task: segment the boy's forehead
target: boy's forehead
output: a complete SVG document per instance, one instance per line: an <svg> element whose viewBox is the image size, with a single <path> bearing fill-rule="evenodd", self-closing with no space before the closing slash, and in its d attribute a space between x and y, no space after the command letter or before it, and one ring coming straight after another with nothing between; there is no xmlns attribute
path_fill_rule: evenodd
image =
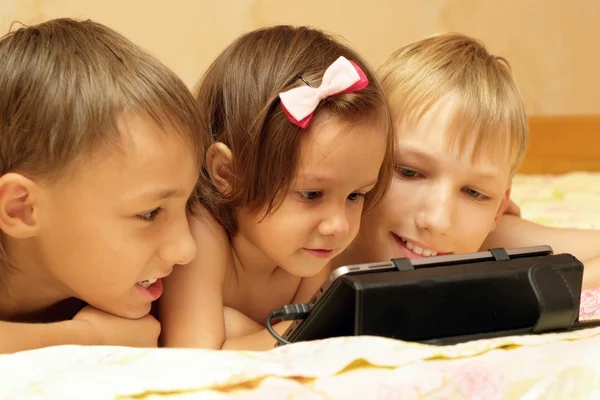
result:
<svg viewBox="0 0 600 400"><path fill-rule="evenodd" d="M135 147L144 147L148 141L157 141L156 136L160 136L159 140L164 139L165 142L177 143L179 145L184 145L192 150L194 146L190 146L193 133L185 131L181 128L171 123L167 120L163 120L159 121L153 117L141 114L127 113L119 117L117 126L119 135L123 143L126 143Z"/></svg>
<svg viewBox="0 0 600 400"><path fill-rule="evenodd" d="M148 116L133 114L124 114L116 120L113 135L107 135L111 138L101 143L95 143L93 147L89 149L89 159L99 162L106 160L121 163L124 167L142 163L149 163L166 151L179 153L182 157L190 155L198 158L195 147L191 145L191 140L176 127L166 124L160 124L155 120Z"/></svg>
<svg viewBox="0 0 600 400"><path fill-rule="evenodd" d="M129 118L120 120L118 124L119 132L113 143L106 143L91 150L88 155L81 158L71 169L70 175L61 180L67 185L77 184L92 186L102 186L109 190L117 190L124 195L144 187L178 189L190 186L190 182L197 180L199 172L198 161L193 147L185 144L181 136L176 133L169 133L163 132L162 128L150 118Z"/></svg>
<svg viewBox="0 0 600 400"><path fill-rule="evenodd" d="M479 124L475 121L462 121L454 115L455 103L449 99L439 101L423 113L414 113L405 118L396 119L397 150L400 151L409 145L430 153L445 154L454 158L468 161L473 166L489 164L494 165L503 170L512 168L513 148L510 134L501 131L491 132L482 132Z"/></svg>

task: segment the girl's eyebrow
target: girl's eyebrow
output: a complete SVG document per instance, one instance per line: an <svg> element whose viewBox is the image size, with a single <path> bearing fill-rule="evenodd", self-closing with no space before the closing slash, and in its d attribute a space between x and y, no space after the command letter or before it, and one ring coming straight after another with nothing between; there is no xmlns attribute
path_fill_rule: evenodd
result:
<svg viewBox="0 0 600 400"><path fill-rule="evenodd" d="M333 177L322 174L310 173L305 173L307 174L302 174L297 178L304 181L319 182L335 181L335 178Z"/></svg>
<svg viewBox="0 0 600 400"><path fill-rule="evenodd" d="M338 180L333 176L329 176L321 174L308 173L300 175L299 180L303 182L314 182L318 183L329 182L334 183ZM364 184L359 187L361 189L376 185L378 181L378 177L375 178Z"/></svg>

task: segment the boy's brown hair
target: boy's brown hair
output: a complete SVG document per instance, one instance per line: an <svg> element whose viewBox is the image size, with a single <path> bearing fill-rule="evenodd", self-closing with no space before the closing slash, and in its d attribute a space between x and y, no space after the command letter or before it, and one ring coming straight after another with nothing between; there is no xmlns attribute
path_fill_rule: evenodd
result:
<svg viewBox="0 0 600 400"><path fill-rule="evenodd" d="M78 21L70 19L56 19L32 26L19 28L0 38L0 176L10 172L20 173L30 178L49 182L63 178L92 152L106 146L119 145L121 137L118 127L119 118L131 113L150 117L169 133L172 129L197 153L200 164L203 159L206 143L200 134L201 118L191 92L177 76L160 62L124 37L107 27L92 21ZM0 233L0 266L6 263L6 256L2 250Z"/></svg>
<svg viewBox="0 0 600 400"><path fill-rule="evenodd" d="M379 70L379 76L388 97L395 122L413 124L427 111L442 99L452 98L455 102L448 124L448 129L453 134L451 138L461 149L472 140L478 157L483 149L510 154L512 174L521 164L527 147L528 131L526 111L519 90L513 77L509 63L504 58L491 55L482 43L470 37L455 32L430 37L407 45L395 51Z"/></svg>
<svg viewBox="0 0 600 400"><path fill-rule="evenodd" d="M299 76L315 87L319 86L325 71L340 55L355 62L364 72L370 83L366 88L357 92L332 96L319 104L315 113L316 119L322 114L334 116L356 124L371 124L374 130L385 132L387 149L377 186L369 193L367 207L378 201L387 188L393 172L393 125L385 95L373 70L355 51L321 31L307 27L275 26L244 34L227 47L210 66L195 89L195 95L205 119L203 133L216 142L222 142L231 149L233 157L233 184L226 196L221 195L211 183L205 170L198 189L204 203L231 236L237 232L236 209L243 206L255 213L266 207L267 214L275 210L292 183L300 156L300 142L306 133L287 119L279 102L279 94L297 86L306 85Z"/></svg>

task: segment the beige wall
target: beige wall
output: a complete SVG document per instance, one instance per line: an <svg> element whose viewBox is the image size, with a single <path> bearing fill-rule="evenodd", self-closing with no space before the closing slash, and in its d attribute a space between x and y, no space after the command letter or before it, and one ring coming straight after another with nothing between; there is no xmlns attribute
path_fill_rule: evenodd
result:
<svg viewBox="0 0 600 400"><path fill-rule="evenodd" d="M207 65L228 42L244 31L269 24L282 23L313 25L344 37L377 67L392 50L406 43L434 33L446 31L458 31L472 35L484 41L492 52L507 57L512 64L530 114L600 114L600 80L594 71L600 71L600 53L597 49L600 36L600 0L457 0L300 0L0 0L0 30L5 33L13 20L31 23L62 16L93 19L111 26L155 54L174 70L191 86Z"/></svg>

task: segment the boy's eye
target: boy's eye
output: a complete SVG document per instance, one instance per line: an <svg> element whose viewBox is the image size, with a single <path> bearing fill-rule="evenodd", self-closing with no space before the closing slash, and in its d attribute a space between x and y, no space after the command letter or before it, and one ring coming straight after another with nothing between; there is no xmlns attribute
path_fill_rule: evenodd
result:
<svg viewBox="0 0 600 400"><path fill-rule="evenodd" d="M405 178L415 178L420 176L420 175L417 171L407 168L401 167L397 167L396 170L399 175Z"/></svg>
<svg viewBox="0 0 600 400"><path fill-rule="evenodd" d="M194 192L188 199L186 203L186 212L192 213L193 215L195 205L199 202L199 201L198 197L197 197Z"/></svg>
<svg viewBox="0 0 600 400"><path fill-rule="evenodd" d="M464 191L467 195L475 199L482 200L489 198L485 195L473 189L467 188L465 188Z"/></svg>
<svg viewBox="0 0 600 400"><path fill-rule="evenodd" d="M366 197L366 194L358 192L354 192L349 195L348 198L351 202L357 202Z"/></svg>
<svg viewBox="0 0 600 400"><path fill-rule="evenodd" d="M151 222L155 220L162 210L163 209L159 207L151 211L139 214L136 216L140 219L147 222Z"/></svg>
<svg viewBox="0 0 600 400"><path fill-rule="evenodd" d="M299 192L300 196L305 200L315 200L323 196L322 192L318 191L302 191L304 192Z"/></svg>

